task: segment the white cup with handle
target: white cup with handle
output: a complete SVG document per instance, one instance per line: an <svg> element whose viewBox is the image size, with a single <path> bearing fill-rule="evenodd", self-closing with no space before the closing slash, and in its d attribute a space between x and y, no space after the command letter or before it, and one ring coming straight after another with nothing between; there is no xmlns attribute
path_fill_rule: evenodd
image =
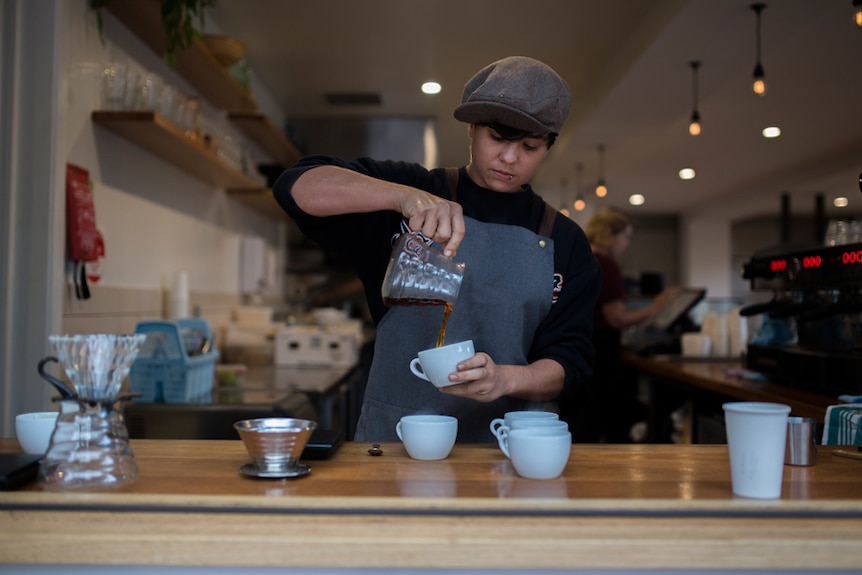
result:
<svg viewBox="0 0 862 575"><path fill-rule="evenodd" d="M559 417L557 413L539 410L521 410L506 412L503 418L494 418L490 423L490 430L499 441L500 436L511 430L513 425L528 426L532 423L539 421L559 422ZM566 428L568 425L562 422ZM542 426L548 424L538 424Z"/></svg>
<svg viewBox="0 0 862 575"><path fill-rule="evenodd" d="M444 415L428 415L417 414L402 417L396 424L396 433L403 443L408 454L411 458L419 460L436 460L445 459L451 451L455 443L457 436L458 421L455 417Z"/></svg>
<svg viewBox="0 0 862 575"><path fill-rule="evenodd" d="M512 429L498 440L500 448L506 456L510 459L517 474L522 477L532 479L554 479L561 475L567 464L570 456L572 443L572 434L567 430L547 428L526 427L518 429Z"/></svg>
<svg viewBox="0 0 862 575"><path fill-rule="evenodd" d="M449 375L457 371L457 366L460 362L475 356L475 351L472 339L460 342L428 349L418 352L418 357L412 359L409 365L412 373L418 377L430 382L438 388L452 385L457 382L449 381Z"/></svg>
<svg viewBox="0 0 862 575"><path fill-rule="evenodd" d="M25 453L44 454L50 446L50 441L58 420L59 412L37 412L18 414L15 420L16 436L21 447Z"/></svg>

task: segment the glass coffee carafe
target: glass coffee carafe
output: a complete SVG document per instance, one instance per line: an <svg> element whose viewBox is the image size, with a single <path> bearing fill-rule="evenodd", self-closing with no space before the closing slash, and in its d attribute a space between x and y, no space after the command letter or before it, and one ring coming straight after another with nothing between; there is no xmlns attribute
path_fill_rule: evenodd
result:
<svg viewBox="0 0 862 575"><path fill-rule="evenodd" d="M122 385L132 366L145 335L94 334L80 335L48 336L56 357L47 357L39 364L39 373L60 391L60 413L47 451L40 465L39 482L48 489L102 489L116 487L133 481L137 476L138 470L130 444L128 434L120 409L120 403L132 396L121 396ZM59 361L74 389L67 386L44 372L43 365L51 361Z"/></svg>

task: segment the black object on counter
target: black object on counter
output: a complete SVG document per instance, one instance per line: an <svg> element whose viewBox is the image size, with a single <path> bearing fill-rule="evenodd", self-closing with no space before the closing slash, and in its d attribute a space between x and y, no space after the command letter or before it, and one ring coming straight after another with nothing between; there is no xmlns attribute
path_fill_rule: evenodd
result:
<svg viewBox="0 0 862 575"><path fill-rule="evenodd" d="M37 476L42 455L38 454L12 453L14 454L0 454L0 490L7 491L17 489L35 480Z"/></svg>

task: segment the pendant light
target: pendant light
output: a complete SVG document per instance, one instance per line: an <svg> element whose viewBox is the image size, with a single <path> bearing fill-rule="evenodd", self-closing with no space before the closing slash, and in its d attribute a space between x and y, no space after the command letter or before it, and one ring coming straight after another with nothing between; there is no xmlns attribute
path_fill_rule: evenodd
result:
<svg viewBox="0 0 862 575"><path fill-rule="evenodd" d="M586 203L584 198L582 194L578 194L574 202L573 206L576 211L581 212L586 208Z"/></svg>
<svg viewBox="0 0 862 575"><path fill-rule="evenodd" d="M854 9L854 14L853 16L855 25L859 28L862 28L862 0L853 0L852 4Z"/></svg>
<svg viewBox="0 0 862 575"><path fill-rule="evenodd" d="M753 76L754 79L752 87L755 94L762 96L766 93L767 89L764 71L761 61L761 12L766 7L766 3L754 3L749 6L756 13L756 61Z"/></svg>
<svg viewBox="0 0 862 575"><path fill-rule="evenodd" d="M582 163L579 162L576 166L576 197L572 207L579 212L583 211L586 207L586 203L582 192L583 188L583 171L584 167Z"/></svg>
<svg viewBox="0 0 862 575"><path fill-rule="evenodd" d="M561 178L560 190L561 200L561 206L560 213L567 217L571 215L566 205L567 199L567 178Z"/></svg>
<svg viewBox="0 0 862 575"><path fill-rule="evenodd" d="M604 177L604 153L605 149L603 144L598 144L598 173L599 175L595 192L596 196L602 198L606 196L608 192Z"/></svg>
<svg viewBox="0 0 862 575"><path fill-rule="evenodd" d="M693 136L698 136L701 132L700 116L698 109L698 70L700 65L700 61L691 61L690 65L692 69L693 77L693 110L691 115L691 119L689 127L689 133Z"/></svg>

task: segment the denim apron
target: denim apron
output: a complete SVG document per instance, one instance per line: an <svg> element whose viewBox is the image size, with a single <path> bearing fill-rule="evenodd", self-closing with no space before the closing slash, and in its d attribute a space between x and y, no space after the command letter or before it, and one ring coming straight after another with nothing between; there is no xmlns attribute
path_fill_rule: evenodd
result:
<svg viewBox="0 0 862 575"><path fill-rule="evenodd" d="M525 365L535 331L550 309L553 295L554 247L550 239L519 226L485 223L465 217L466 233L455 259L466 264L462 285L447 325L445 345L472 338L476 352L486 352L498 364ZM435 347L444 312L444 306L395 306L388 310L377 327L374 355L355 437L357 441L398 441L394 428L402 416L410 414L446 414L458 418L458 442L488 442L497 440L489 430L490 421L508 411L530 408L530 402L504 396L488 404L443 393L430 383L412 374L408 365L420 350ZM549 216L553 210L549 210L544 221L553 221ZM542 231L549 234L550 226L544 225Z"/></svg>

